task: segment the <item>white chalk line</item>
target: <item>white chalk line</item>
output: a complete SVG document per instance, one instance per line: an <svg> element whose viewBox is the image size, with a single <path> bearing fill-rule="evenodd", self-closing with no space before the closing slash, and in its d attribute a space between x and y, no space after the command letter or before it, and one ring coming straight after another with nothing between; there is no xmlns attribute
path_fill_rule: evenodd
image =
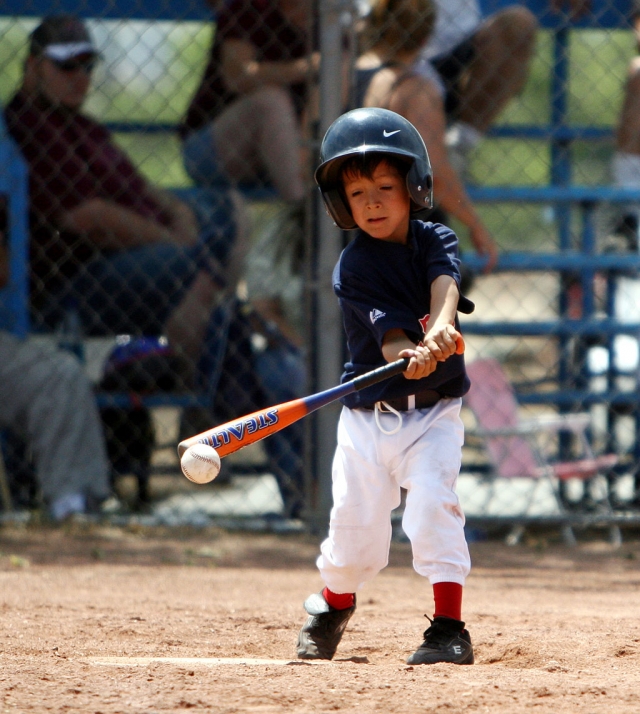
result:
<svg viewBox="0 0 640 714"><path fill-rule="evenodd" d="M249 658L209 658L187 657L88 657L84 660L91 664L99 666L131 667L138 666L147 666L153 664L166 664L191 667L204 666L208 667L230 665L245 665L249 666L264 665L276 666L295 665L308 665L331 664L328 660L269 659Z"/></svg>

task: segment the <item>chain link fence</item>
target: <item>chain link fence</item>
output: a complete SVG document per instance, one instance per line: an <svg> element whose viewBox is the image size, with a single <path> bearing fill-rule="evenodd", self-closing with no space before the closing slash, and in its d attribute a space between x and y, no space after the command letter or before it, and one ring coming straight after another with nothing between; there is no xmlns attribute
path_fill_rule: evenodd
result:
<svg viewBox="0 0 640 714"><path fill-rule="evenodd" d="M621 194L605 195L613 185L614 130L621 114L629 64L637 51L629 7L616 2L596 3L576 26L541 0L531 10L484 6L485 15L501 13L486 24L473 3L400 0L331 3L344 56L344 80L318 87L320 36L312 3L258 0L109 5L56 0L4 11L0 46L1 96L8 130L27 159L31 174L30 315L34 337L77 353L97 390L114 489L139 519L170 524L239 523L296 527L316 511L328 484L316 465L332 455L318 453L313 424L306 420L225 460L217 481L197 488L180 475L175 446L180 439L262 407L316 391L325 327L319 327L318 208L311 178L321 131L317 98L332 92L344 107L385 106L421 120L435 169L437 218L449 222L461 238L468 292L477 310L465 323L468 361L496 358L518 393L520 418L589 412L588 439L594 455L615 453L617 465L598 478L565 480L560 507L585 509L607 497L625 512L638 504L638 325L637 232L621 230L621 219L635 212ZM471 518L557 513L553 490L537 487L519 504L518 479L495 482L496 465L484 437L469 436L460 482L461 500ZM42 505L27 445L10 430L4 434L5 457L15 507ZM544 444L544 455L565 460L576 455L576 439L560 431ZM69 21L34 35L44 15L81 15L88 34ZM497 246L498 266L488 274L476 252L490 241ZM478 415L466 407L464 415L471 434L478 425ZM588 192L566 198L576 185Z"/></svg>

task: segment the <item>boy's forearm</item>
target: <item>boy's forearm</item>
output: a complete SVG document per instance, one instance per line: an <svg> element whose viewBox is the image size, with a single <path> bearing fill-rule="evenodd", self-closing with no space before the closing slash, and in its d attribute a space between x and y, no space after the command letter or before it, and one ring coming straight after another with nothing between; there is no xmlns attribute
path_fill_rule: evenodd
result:
<svg viewBox="0 0 640 714"><path fill-rule="evenodd" d="M440 275L431 283L431 310L427 333L435 331L444 325L454 325L459 295L459 290L456 282L450 275ZM383 355L386 361L391 362L399 358L404 350L417 348L415 344L408 338L404 330L400 329L391 329L385 335L382 348Z"/></svg>
<svg viewBox="0 0 640 714"><path fill-rule="evenodd" d="M449 324L453 324L456 316L457 308L459 297L459 290L456 282L450 275L440 275L431 283L431 309L429 323L430 330L436 325Z"/></svg>
<svg viewBox="0 0 640 714"><path fill-rule="evenodd" d="M382 352L384 357L387 362L392 362L400 358L400 353L407 349L415 349L416 345L410 340L402 329L392 329L385 334L382 347Z"/></svg>

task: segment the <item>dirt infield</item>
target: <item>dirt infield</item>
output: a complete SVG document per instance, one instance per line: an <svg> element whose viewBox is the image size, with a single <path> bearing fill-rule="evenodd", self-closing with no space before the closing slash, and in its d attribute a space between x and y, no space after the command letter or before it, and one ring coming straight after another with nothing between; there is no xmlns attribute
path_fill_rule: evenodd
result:
<svg viewBox="0 0 640 714"><path fill-rule="evenodd" d="M409 546L394 543L390 566L361 592L357 610L334 662L321 664L294 663L294 642L303 617L302 600L321 585L313 564L317 549L316 538L222 533L167 533L91 527L77 530L0 529L0 561L2 629L0 684L2 712L57 712L90 714L192 712L277 714L347 712L411 713L432 711L509 713L529 711L561 713L640 713L640 540L628 532L623 547L615 551L601 540L583 538L576 549L565 548L552 534L529 539L513 549L493 540L471 544L474 567L465 595L465 615L475 644L476 666L409 667L403 660L419 643L432 602L428 586L411 570Z"/></svg>

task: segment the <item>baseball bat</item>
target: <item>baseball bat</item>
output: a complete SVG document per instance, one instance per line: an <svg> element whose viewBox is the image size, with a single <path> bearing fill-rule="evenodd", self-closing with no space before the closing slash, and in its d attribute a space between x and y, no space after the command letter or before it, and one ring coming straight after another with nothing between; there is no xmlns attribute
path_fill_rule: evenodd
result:
<svg viewBox="0 0 640 714"><path fill-rule="evenodd" d="M279 431L309 414L343 397L396 375L406 370L409 363L409 358L403 358L359 376L345 383L318 393L260 410L208 430L180 442L178 446L179 458L191 446L198 443L203 443L215 448L220 457L224 457Z"/></svg>

